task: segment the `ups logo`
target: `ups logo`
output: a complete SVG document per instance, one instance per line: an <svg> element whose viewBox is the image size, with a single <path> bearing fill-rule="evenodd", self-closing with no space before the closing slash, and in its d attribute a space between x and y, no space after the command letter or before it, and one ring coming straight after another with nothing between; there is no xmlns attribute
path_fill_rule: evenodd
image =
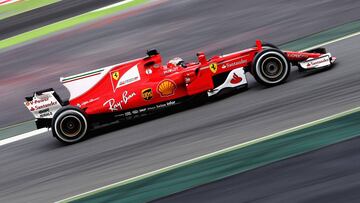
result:
<svg viewBox="0 0 360 203"><path fill-rule="evenodd" d="M145 100L151 100L153 97L153 93L151 88L147 88L147 89L142 90L142 98Z"/></svg>

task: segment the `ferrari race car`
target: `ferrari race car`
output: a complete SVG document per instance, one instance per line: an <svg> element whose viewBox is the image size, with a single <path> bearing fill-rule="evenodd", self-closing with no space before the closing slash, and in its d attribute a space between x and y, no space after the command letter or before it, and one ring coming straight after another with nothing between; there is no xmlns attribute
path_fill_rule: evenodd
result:
<svg viewBox="0 0 360 203"><path fill-rule="evenodd" d="M174 58L165 65L162 64L162 58L157 50L149 50L146 57L133 60L87 72L67 77L60 78L60 80L70 93L69 101L63 101L53 89L49 89L36 92L31 96L26 98L25 105L34 116L38 128L48 127L52 129L52 134L60 141L66 143L75 143L85 138L88 132L96 126L115 121L127 120L156 112L186 102L193 101L194 96L203 95L207 97L213 97L226 89L236 89L247 87L247 77L245 73L249 72L259 83L265 86L274 86L285 82L289 76L291 65L296 65L301 70L319 69L329 67L337 60L323 48L319 48L305 52L283 51L270 44L263 44L257 39L255 47L224 55L218 55L208 58L201 52L197 53L197 61L187 63L180 58Z"/></svg>

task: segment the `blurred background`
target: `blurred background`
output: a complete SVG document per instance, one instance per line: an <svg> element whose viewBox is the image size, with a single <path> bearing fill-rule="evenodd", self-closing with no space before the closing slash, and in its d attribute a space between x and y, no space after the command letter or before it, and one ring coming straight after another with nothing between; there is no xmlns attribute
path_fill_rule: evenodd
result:
<svg viewBox="0 0 360 203"><path fill-rule="evenodd" d="M259 0L245 0L241 1L231 0L222 1L210 0L200 0L196 1L184 0L179 1L164 0L160 1L151 1L146 4L135 7L126 12L120 11L104 17L94 18L90 21L76 24L65 29L4 48L0 49L0 127L32 119L32 115L27 111L22 102L25 96L31 95L33 91L51 87L55 88L63 97L67 98L68 94L59 81L60 76L66 76L117 63L122 61L144 56L147 49L156 47L163 55L167 61L170 57L179 56L191 61L195 57L195 53L201 50L210 55L225 53L252 46L257 38L279 45L335 26L358 19L360 2L348 0L341 1L329 0L314 1L310 0L294 1L277 0L273 1ZM2 0L0 8L0 40L0 45L5 40L20 34L108 5L122 1L68 0L25 0L12 3Z"/></svg>
<svg viewBox="0 0 360 203"><path fill-rule="evenodd" d="M188 170L188 177L182 173L176 179L171 173L163 173L161 177L130 187L134 195L155 191L144 187L158 181L166 182L169 187L160 187L156 183L153 189L166 189L183 186L190 180L216 177L207 174L212 172L218 177L233 176L162 199L157 202L206 202L210 199L220 203L239 199L245 202L359 202L360 179L359 174L359 137L346 142L341 141L359 136L359 116L360 96L359 46L360 36L360 1L352 0L240 0L33 0L0 0L0 202L53 202L198 157L236 145L262 140L266 136L351 109L355 113L283 136L283 143L277 139L246 146L231 158L218 159L216 171L206 163L195 172ZM23 124L7 128L3 127L27 121L33 125L33 117L23 104L25 96L30 96L35 91L52 87L65 99L70 95L60 83L59 78L145 56L146 49L157 48L164 57L164 63L175 56L182 57L187 61L196 59L195 53L202 50L208 55L229 53L253 46L257 38L280 46L292 42L306 47L355 33L353 37L325 45L326 49L338 58L336 65L328 71L313 73L300 73L294 67L286 84L270 88L261 87L249 74L249 90L199 107L139 123L135 122L128 125L116 125L93 132L84 142L66 146L62 145L45 130L32 134L34 129L25 128ZM251 166L267 166L234 175L234 166L251 168ZM306 45L302 39L310 35L314 41ZM21 134L30 131L31 136L25 139ZM287 158L291 155L307 152L303 155ZM215 174L222 169L228 174ZM163 178L170 174L170 179ZM178 180L180 184L172 182Z"/></svg>

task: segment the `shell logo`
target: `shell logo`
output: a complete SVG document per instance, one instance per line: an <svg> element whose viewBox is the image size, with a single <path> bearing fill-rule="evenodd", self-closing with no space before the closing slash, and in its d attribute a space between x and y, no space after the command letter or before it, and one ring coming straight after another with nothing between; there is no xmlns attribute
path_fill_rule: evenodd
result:
<svg viewBox="0 0 360 203"><path fill-rule="evenodd" d="M176 87L177 89L175 82L171 80L167 79L162 81L161 81L158 86L157 88L157 92L159 93L161 97L166 97L174 95L175 93Z"/></svg>

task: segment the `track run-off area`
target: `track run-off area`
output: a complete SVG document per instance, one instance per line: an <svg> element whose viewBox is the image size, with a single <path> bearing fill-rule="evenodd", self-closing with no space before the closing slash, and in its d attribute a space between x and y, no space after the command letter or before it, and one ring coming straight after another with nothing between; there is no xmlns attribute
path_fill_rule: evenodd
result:
<svg viewBox="0 0 360 203"><path fill-rule="evenodd" d="M250 78L250 90L203 106L124 128L120 127L103 132L79 144L68 146L61 145L47 133L9 144L0 147L0 159L2 179L0 183L0 202L48 202L57 201L123 180L134 177L226 148L345 111L359 106L360 73L357 58L359 54L357 44L360 36L356 36L324 46L339 59L337 65L330 70L315 74L304 74L293 71L287 84L271 88L263 88ZM267 17L269 26L262 25L257 28L240 19L235 19L241 26L228 26L219 22L219 34L208 28L213 24L206 24L209 20L204 17L218 4L214 1L197 5L192 2L177 2L171 1L151 9L135 14L130 18L112 19L111 23L101 23L47 38L0 54L0 58L9 57L9 61L0 67L4 75L14 77L13 71L30 74L19 84L19 97L25 95L22 85L32 83L34 87L26 89L27 94L32 89L39 88L39 80L47 86L55 84L60 73L66 71L70 74L81 72L80 64L87 70L93 66L106 65L132 55L141 56L141 50L158 45L167 57L182 54L190 58L201 46L207 53L228 52L252 45L255 38L262 38L267 41L281 44L321 30L308 29L319 26L314 22L304 27L294 34L291 29L285 34L277 33L280 28L290 27L286 18L276 19L279 14ZM231 2L233 6L225 4L225 10L214 15L227 22L237 15L245 15L246 9L239 12L231 9L240 8L256 9L250 2L242 3ZM336 5L338 11L328 10L332 5L326 4L323 15L335 17L341 10L341 6L356 8L356 5ZM348 12L344 19L338 18L338 25L357 19ZM184 8L198 9L198 16L203 12L204 19L199 19ZM44 73L41 78L34 74L35 66L40 67ZM16 61L10 56L15 53L24 54L22 60ZM310 15L299 13L292 22ZM334 22L328 24L321 22L324 29L332 27ZM162 16L167 16L167 21L160 21ZM30 56L30 50L39 51ZM54 74L54 67L61 71ZM290 10L281 14L286 17ZM46 51L49 57L43 59ZM12 64L15 68L7 70ZM33 75L35 81L28 78ZM321 10L314 15L321 15ZM157 24L150 24L156 19ZM172 30L177 27L185 29ZM94 60L87 59L95 56Z"/></svg>

